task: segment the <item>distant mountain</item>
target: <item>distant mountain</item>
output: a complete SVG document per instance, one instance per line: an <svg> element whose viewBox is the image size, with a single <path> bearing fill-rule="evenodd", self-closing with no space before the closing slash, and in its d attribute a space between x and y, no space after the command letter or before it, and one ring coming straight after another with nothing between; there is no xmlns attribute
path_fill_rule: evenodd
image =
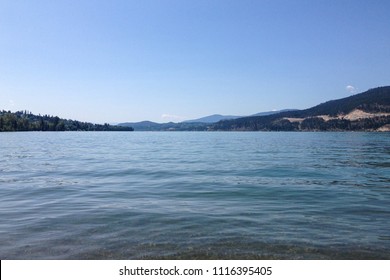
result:
<svg viewBox="0 0 390 280"><path fill-rule="evenodd" d="M192 120L188 120L183 122L186 123L215 123L219 121L224 120L234 119L242 117L243 116L236 116L226 115L215 114L208 116Z"/></svg>
<svg viewBox="0 0 390 280"><path fill-rule="evenodd" d="M263 116L272 115L280 113L292 111L296 111L298 109L285 109L281 110L276 110L264 112L262 112L255 114L249 116L249 117L256 116Z"/></svg>
<svg viewBox="0 0 390 280"><path fill-rule="evenodd" d="M131 127L138 131L200 131L209 130L210 126L211 125L218 122L222 120L229 120L233 119L242 118L242 116L224 115L216 114L192 120L188 120L180 123L175 123L171 122L167 123L158 123L149 121L133 122L129 122L119 123L118 126ZM281 112L291 111L291 109L285 109L287 110L274 111L262 112L250 116L262 116L280 113Z"/></svg>
<svg viewBox="0 0 390 280"><path fill-rule="evenodd" d="M247 116L224 115L216 114L214 114L209 116L208 116L192 120L188 120L183 122L186 123L214 123L218 122L222 120L228 120L240 118L245 117ZM250 115L251 116L263 116L275 114L282 112L291 111L294 109L285 109L285 110L261 112L256 114Z"/></svg>
<svg viewBox="0 0 390 280"><path fill-rule="evenodd" d="M208 129L207 124L203 123L175 123L171 122L167 123L158 123L147 121L144 121L140 122L129 122L121 123L118 125L126 127L128 126L134 128L134 130L139 131L204 131Z"/></svg>
<svg viewBox="0 0 390 280"><path fill-rule="evenodd" d="M46 115L42 116L33 114L27 111L22 111L12 112L2 110L4 111L0 111L0 132L11 131L133 131L133 127L125 127L106 124L95 124L91 123L59 118L58 116L52 116Z"/></svg>
<svg viewBox="0 0 390 280"><path fill-rule="evenodd" d="M336 100L332 100L304 110L287 111L265 116L253 116L240 118L232 120L223 120L209 127L209 130L243 130L254 131L258 130L267 131L390 131L390 85L369 90L365 92L348 97Z"/></svg>
<svg viewBox="0 0 390 280"><path fill-rule="evenodd" d="M308 109L302 110L287 109L278 111L261 112L250 116L243 117L227 115L213 115L201 118L178 123L156 123L147 121L127 123L120 123L119 126L129 126L138 131L199 131L228 130L251 131L261 130L264 131L342 131L346 130L363 131L383 131L390 130L390 85L369 90L365 92L341 99L328 101Z"/></svg>
<svg viewBox="0 0 390 280"><path fill-rule="evenodd" d="M162 124L157 123L149 121L142 121L140 122L131 122L119 123L120 126L129 127L131 127L138 131L147 131L160 130L162 125Z"/></svg>

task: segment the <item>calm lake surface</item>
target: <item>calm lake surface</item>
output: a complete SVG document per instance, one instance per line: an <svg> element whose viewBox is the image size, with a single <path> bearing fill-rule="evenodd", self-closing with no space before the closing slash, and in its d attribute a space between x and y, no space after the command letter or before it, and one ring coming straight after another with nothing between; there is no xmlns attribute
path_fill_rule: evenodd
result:
<svg viewBox="0 0 390 280"><path fill-rule="evenodd" d="M29 132L25 133L0 133L0 259L262 259L390 259L390 133L372 133L190 132Z"/></svg>

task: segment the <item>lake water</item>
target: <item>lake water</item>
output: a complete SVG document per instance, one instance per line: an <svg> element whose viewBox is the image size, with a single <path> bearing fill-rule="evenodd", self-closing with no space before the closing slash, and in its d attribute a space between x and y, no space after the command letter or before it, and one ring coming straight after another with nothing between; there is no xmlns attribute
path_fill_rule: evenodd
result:
<svg viewBox="0 0 390 280"><path fill-rule="evenodd" d="M390 133L216 132L29 132L25 133L0 133L0 259L390 259Z"/></svg>

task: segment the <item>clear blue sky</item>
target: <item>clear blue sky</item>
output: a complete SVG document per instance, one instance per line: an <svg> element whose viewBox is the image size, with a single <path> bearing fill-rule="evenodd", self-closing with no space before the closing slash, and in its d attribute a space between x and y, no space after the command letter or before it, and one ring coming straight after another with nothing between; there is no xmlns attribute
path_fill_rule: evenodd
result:
<svg viewBox="0 0 390 280"><path fill-rule="evenodd" d="M246 115L277 109L292 108L303 109L331 99L340 98L375 87L390 84L390 1L358 0L289 1L267 0L136 0L85 1L39 0L0 0L0 110L29 110L35 113L55 115L62 117L100 123L150 120L160 122L190 119L217 113L223 114Z"/></svg>

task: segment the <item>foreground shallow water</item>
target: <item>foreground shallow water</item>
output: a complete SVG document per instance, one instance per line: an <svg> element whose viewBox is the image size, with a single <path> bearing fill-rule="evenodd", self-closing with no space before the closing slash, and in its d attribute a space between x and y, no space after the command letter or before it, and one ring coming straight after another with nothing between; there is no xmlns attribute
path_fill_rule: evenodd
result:
<svg viewBox="0 0 390 280"><path fill-rule="evenodd" d="M322 133L148 132L123 133L119 132L82 132L38 133L0 133L0 259L262 259L390 259L390 133Z"/></svg>

